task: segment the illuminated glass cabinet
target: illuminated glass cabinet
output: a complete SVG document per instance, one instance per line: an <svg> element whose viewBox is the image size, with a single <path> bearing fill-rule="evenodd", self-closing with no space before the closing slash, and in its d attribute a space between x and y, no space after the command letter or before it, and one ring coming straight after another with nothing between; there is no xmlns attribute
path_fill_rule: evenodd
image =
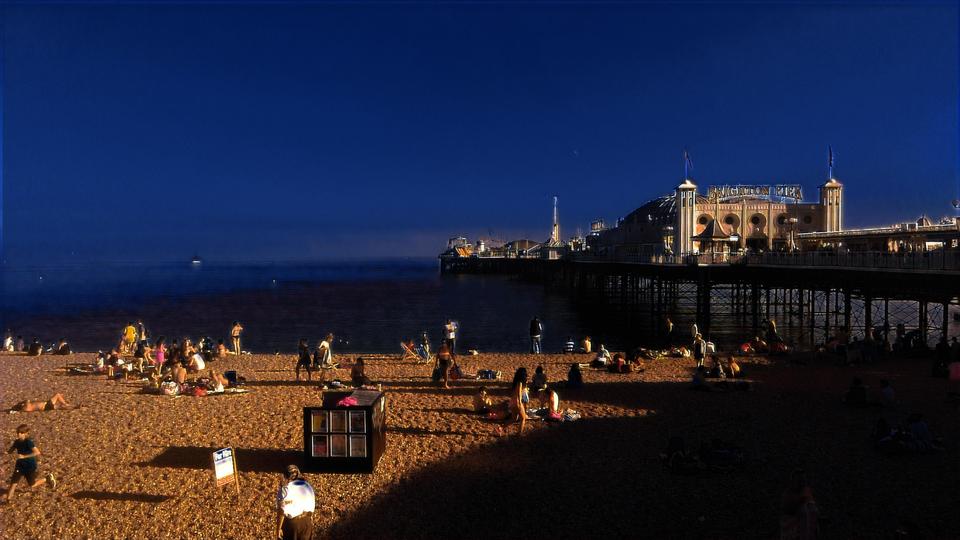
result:
<svg viewBox="0 0 960 540"><path fill-rule="evenodd" d="M351 392L329 392L324 394L321 407L303 407L303 424L304 458L308 469L321 472L373 472L386 447L386 435L385 428L386 406L384 393L374 390L358 390ZM339 401L348 396L355 397L358 405L348 406L338 406Z"/></svg>

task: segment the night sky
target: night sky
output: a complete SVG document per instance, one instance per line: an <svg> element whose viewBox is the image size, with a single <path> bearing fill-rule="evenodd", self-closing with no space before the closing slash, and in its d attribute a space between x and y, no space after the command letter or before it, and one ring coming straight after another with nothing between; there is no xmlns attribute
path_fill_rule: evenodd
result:
<svg viewBox="0 0 960 540"><path fill-rule="evenodd" d="M681 182L683 147L690 148L697 184L801 183L812 200L826 176L827 145L836 151L835 175L846 185L846 226L876 225L953 213L950 202L958 193L958 8L953 2L870 5L554 4L248 4L10 5L1 6L3 27L3 239L7 263L71 260L175 261L197 254L215 260L283 260L436 255L451 235L547 238L553 194L559 197L564 237L600 216L610 222Z"/></svg>

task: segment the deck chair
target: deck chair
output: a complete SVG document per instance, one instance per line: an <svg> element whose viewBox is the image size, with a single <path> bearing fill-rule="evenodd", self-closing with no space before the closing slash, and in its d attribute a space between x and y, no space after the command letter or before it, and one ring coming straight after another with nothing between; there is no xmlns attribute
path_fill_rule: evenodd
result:
<svg viewBox="0 0 960 540"><path fill-rule="evenodd" d="M402 356L400 360L403 361L410 359L416 361L420 361L421 358L416 351L405 343L401 342L401 348L403 352Z"/></svg>

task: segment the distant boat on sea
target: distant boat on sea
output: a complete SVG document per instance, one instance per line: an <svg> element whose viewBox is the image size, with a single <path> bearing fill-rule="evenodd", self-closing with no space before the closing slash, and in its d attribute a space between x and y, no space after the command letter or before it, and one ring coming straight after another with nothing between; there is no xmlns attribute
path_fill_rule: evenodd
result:
<svg viewBox="0 0 960 540"><path fill-rule="evenodd" d="M191 264L194 265L200 265L202 262L201 258L197 255L195 255L191 260Z"/></svg>

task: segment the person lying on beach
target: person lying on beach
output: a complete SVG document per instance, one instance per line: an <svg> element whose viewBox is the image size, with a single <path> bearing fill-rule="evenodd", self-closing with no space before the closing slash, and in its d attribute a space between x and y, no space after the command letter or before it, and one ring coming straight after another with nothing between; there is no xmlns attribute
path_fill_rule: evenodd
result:
<svg viewBox="0 0 960 540"><path fill-rule="evenodd" d="M67 410L77 408L77 407L67 402L62 394L58 393L53 395L48 401L36 400L26 400L18 403L8 410L11 412L36 412L58 410Z"/></svg>
<svg viewBox="0 0 960 540"><path fill-rule="evenodd" d="M613 359L608 363L607 368L609 372L614 373L627 373L632 370L631 366L626 361L624 357L621 353L616 353L613 357Z"/></svg>

